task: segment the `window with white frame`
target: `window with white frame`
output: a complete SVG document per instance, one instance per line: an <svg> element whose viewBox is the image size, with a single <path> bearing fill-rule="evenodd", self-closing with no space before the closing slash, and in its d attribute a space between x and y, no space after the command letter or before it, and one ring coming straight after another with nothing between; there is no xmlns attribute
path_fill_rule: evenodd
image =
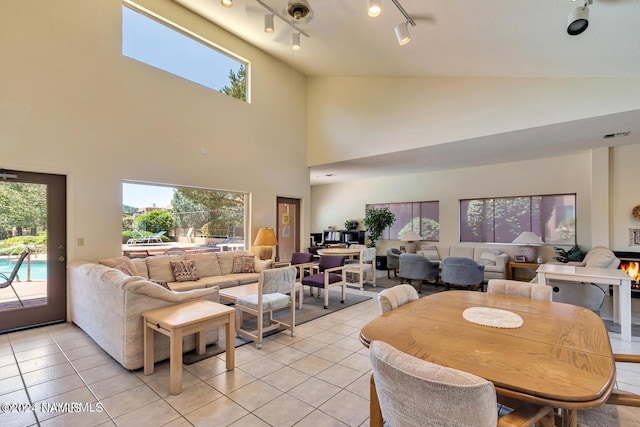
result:
<svg viewBox="0 0 640 427"><path fill-rule="evenodd" d="M247 64L229 53L200 37L176 26L166 20L155 19L123 4L122 11L122 54L126 56L206 87L226 94L243 101L247 101Z"/></svg>

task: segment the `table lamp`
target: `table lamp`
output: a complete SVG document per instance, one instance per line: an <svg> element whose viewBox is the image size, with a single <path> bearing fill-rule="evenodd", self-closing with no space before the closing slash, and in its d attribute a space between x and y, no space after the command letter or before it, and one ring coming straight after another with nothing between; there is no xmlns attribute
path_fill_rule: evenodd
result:
<svg viewBox="0 0 640 427"><path fill-rule="evenodd" d="M405 248L407 253L416 253L417 246L416 242L424 239L412 229L411 229L400 236L401 240L406 241Z"/></svg>
<svg viewBox="0 0 640 427"><path fill-rule="evenodd" d="M536 260L538 249L537 247L545 243L534 233L529 231L525 231L520 234L512 243L523 245L526 245L519 248L520 254L524 256L527 262L535 262Z"/></svg>
<svg viewBox="0 0 640 427"><path fill-rule="evenodd" d="M272 259L273 252L272 247L278 245L277 239L274 230L270 228L260 228L256 236L253 246L260 246L258 256L261 260L265 260Z"/></svg>

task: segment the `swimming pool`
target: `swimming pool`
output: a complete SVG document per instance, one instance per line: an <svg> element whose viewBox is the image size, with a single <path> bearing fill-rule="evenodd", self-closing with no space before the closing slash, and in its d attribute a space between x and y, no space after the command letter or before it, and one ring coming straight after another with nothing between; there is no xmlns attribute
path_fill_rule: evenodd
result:
<svg viewBox="0 0 640 427"><path fill-rule="evenodd" d="M47 280L47 261L41 260L31 260L30 264L31 268L31 280ZM8 276L12 272L15 265L15 260L8 261L6 260L0 260L0 272ZM27 260L25 260L18 271L18 275L21 281L27 281Z"/></svg>

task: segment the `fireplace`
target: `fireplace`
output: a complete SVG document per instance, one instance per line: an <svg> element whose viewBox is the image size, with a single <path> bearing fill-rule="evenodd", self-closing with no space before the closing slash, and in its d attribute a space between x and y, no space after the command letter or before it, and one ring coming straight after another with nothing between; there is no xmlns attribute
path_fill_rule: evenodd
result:
<svg viewBox="0 0 640 427"><path fill-rule="evenodd" d="M632 279L631 286L632 296L640 298L640 252L632 252L614 251L615 256L621 260L619 268L626 272Z"/></svg>

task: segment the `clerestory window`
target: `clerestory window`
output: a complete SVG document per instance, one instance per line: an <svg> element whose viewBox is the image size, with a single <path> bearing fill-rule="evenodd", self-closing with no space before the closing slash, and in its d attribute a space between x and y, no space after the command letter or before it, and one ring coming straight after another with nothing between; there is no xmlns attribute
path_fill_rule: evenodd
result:
<svg viewBox="0 0 640 427"><path fill-rule="evenodd" d="M185 79L244 101L248 101L247 90L247 62L243 61L204 39L165 20L160 21L124 5L122 11L122 54L128 57Z"/></svg>

